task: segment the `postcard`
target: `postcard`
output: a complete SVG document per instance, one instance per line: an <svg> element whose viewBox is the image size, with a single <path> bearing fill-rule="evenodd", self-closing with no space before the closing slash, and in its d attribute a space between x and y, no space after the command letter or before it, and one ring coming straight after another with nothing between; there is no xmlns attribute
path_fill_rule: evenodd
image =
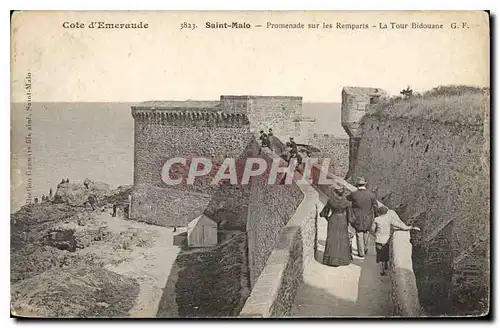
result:
<svg viewBox="0 0 500 328"><path fill-rule="evenodd" d="M482 317L490 314L490 15L483 11L16 11L11 16L11 277L11 317L22 318L297 318Z"/></svg>

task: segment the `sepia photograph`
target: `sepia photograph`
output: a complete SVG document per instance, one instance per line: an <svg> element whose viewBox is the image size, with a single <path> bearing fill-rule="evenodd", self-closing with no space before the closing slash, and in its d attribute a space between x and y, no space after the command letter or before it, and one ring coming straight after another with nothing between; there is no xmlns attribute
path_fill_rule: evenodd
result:
<svg viewBox="0 0 500 328"><path fill-rule="evenodd" d="M490 144L490 13L484 11L16 11L11 13L10 204L10 315L14 318L60 319L65 318L249 319L266 318L482 318L491 314Z"/></svg>

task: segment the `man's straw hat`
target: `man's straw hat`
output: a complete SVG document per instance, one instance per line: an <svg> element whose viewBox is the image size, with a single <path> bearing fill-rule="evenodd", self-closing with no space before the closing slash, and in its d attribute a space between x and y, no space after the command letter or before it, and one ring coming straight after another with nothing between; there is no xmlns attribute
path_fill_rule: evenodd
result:
<svg viewBox="0 0 500 328"><path fill-rule="evenodd" d="M358 185L356 186L362 186L366 185L366 182L364 177L359 177L357 180L356 184Z"/></svg>

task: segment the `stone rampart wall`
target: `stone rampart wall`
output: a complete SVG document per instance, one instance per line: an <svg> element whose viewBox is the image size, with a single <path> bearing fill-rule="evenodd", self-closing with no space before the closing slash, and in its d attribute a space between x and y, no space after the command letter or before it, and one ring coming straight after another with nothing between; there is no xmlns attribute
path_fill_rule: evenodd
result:
<svg viewBox="0 0 500 328"><path fill-rule="evenodd" d="M250 278L252 287L260 274L283 229L292 217L304 196L296 184L268 184L269 170L275 157L269 150L263 148L263 152L258 156L266 161L268 169L264 174L255 177L252 181L251 186L247 220L247 228ZM285 177L279 176L280 180Z"/></svg>
<svg viewBox="0 0 500 328"><path fill-rule="evenodd" d="M354 166L355 176L365 176L370 186L387 205L398 208L403 221L420 227L423 232L414 236L414 264L421 301L429 315L457 314L478 314L488 310L483 304L489 289L489 212L489 172L484 172L488 167L483 164L485 139L483 125L464 125L378 116L366 116L361 124L362 136Z"/></svg>
<svg viewBox="0 0 500 328"><path fill-rule="evenodd" d="M328 134L313 134L306 139L305 143L317 147L320 151L318 155L320 160L327 158L330 160L329 171L334 174L340 177L345 177L348 171L349 165L349 138L341 138Z"/></svg>
<svg viewBox="0 0 500 328"><path fill-rule="evenodd" d="M163 166L168 159L176 157L186 158L203 157L212 160L213 165L221 164L225 158L242 158L253 140L253 136L250 132L248 123L244 115L234 114L193 113L189 114L183 113L174 114L170 113L166 116L135 112L134 187L132 195L131 218L137 220L166 226L183 225L195 217L178 215L167 209L173 206L168 201L173 193L185 192L189 194L204 194L211 198L210 203L213 211L220 210L220 206L214 203L213 198L220 194L220 185L211 185L208 180L196 179L194 185L189 185L184 181L178 185L167 185L162 179ZM233 207L225 208L239 217L246 217L246 207L241 205L249 202L244 200L232 201ZM188 168L182 167L179 176L186 175ZM242 197L247 194L241 191ZM183 206L182 202L176 206ZM244 230L244 226L239 230Z"/></svg>

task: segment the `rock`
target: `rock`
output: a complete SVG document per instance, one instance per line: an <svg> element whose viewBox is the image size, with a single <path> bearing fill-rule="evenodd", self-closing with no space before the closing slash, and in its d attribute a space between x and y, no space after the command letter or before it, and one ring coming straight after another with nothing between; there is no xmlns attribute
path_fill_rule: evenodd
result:
<svg viewBox="0 0 500 328"><path fill-rule="evenodd" d="M64 269L56 268L14 284L11 289L11 302L14 315L37 316L49 318L121 317L127 317L129 311L133 306L139 291L139 285L136 281L97 266L84 267L83 265Z"/></svg>
<svg viewBox="0 0 500 328"><path fill-rule="evenodd" d="M40 204L25 206L19 211L11 215L11 250L23 248L26 244L42 238L46 235L47 230L56 224L65 222L71 219L75 214L74 208L64 205L55 205L44 203L45 204Z"/></svg>
<svg viewBox="0 0 500 328"><path fill-rule="evenodd" d="M66 250L72 252L76 252L77 244L76 239L74 234L74 230L68 229L60 230L50 230L45 237L45 245L51 246L57 248L61 250Z"/></svg>
<svg viewBox="0 0 500 328"><path fill-rule="evenodd" d="M87 201L89 200L89 196L93 196L96 197L98 202L106 198L114 195L117 191L112 190L109 185L103 182L93 182L87 179L86 181L88 186L88 188L81 182L59 184L56 192L54 198L54 203L60 203L67 204L71 206L84 206Z"/></svg>
<svg viewBox="0 0 500 328"><path fill-rule="evenodd" d="M20 280L29 278L45 271L55 266L59 267L63 257L62 253L72 254L49 246L42 246L29 244L20 249L11 249L11 283L14 283Z"/></svg>
<svg viewBox="0 0 500 328"><path fill-rule="evenodd" d="M103 226L100 226L96 228L94 227L80 230L76 231L75 236L77 246L75 247L82 249L89 246L91 244L96 241L100 241L105 239L110 233L107 227Z"/></svg>

